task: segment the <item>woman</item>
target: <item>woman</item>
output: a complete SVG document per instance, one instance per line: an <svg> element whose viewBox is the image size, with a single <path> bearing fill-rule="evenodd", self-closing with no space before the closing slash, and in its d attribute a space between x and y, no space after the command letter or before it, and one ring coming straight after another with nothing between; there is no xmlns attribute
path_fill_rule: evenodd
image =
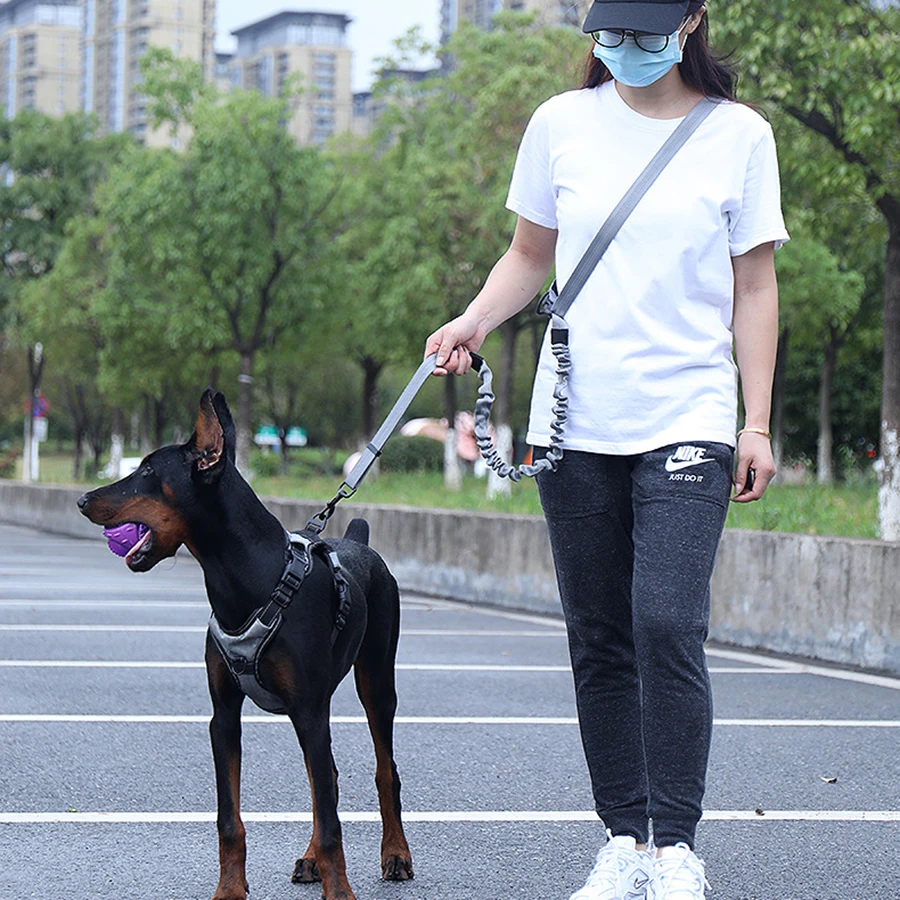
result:
<svg viewBox="0 0 900 900"><path fill-rule="evenodd" d="M572 359L569 414L559 469L537 476L567 624L580 725L596 806L609 835L585 884L569 900L693 900L705 897L704 866L692 850L705 786L712 720L711 695L703 648L709 618L709 583L729 501L757 501L775 473L768 426L777 334L777 293L773 250L788 239L781 213L777 162L771 128L757 113L733 100L734 74L709 54L705 8L700 2L595 0L584 25L596 43L583 88L550 99L534 113L519 150L507 205L519 215L514 240L464 314L428 337L425 354L438 351L436 374L464 374L489 331L525 307L540 289L555 261L559 284L564 284L603 221L659 147L704 95L721 101L666 168L626 221L567 315ZM528 436L537 456L550 445L555 364L546 339L537 369ZM738 368L745 408L745 426L736 432Z"/></svg>

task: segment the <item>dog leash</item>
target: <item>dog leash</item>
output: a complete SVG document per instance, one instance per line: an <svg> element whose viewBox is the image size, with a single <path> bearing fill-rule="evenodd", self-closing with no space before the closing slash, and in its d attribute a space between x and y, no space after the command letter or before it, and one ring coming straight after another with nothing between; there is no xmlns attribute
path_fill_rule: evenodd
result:
<svg viewBox="0 0 900 900"><path fill-rule="evenodd" d="M504 461L490 437L490 414L495 398L492 389L493 375L485 360L479 354L471 353L473 367L481 381L475 406L475 440L487 465L500 476L519 482L523 476L532 477L545 470L555 471L563 454L562 441L568 416L568 380L572 363L568 345L569 328L564 316L586 283L613 239L639 202L681 148L719 103L705 96L686 116L657 152L606 219L561 291L557 291L556 282L538 303L538 313L551 318L551 350L557 361L557 383L553 391L554 402L550 446L545 457L533 464L514 467ZM418 391L434 370L437 353L433 353L423 361L387 417L331 501L307 522L305 529L319 535L333 514L339 501L354 496L359 485L381 453L385 445Z"/></svg>
<svg viewBox="0 0 900 900"><path fill-rule="evenodd" d="M333 514L338 503L353 496L357 492L358 487L382 452L385 445L420 389L434 371L437 353L434 353L425 358L410 381L406 386L376 434L364 449L360 458L339 488L334 498L306 523L305 530L320 534Z"/></svg>

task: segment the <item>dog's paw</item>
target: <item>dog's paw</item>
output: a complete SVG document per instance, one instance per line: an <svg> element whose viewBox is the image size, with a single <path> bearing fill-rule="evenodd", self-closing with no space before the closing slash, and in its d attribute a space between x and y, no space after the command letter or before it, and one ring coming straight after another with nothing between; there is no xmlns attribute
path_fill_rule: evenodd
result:
<svg viewBox="0 0 900 900"><path fill-rule="evenodd" d="M212 900L246 900L249 892L249 883L244 882L242 891L240 886L231 883L224 885L220 884Z"/></svg>
<svg viewBox="0 0 900 900"><path fill-rule="evenodd" d="M414 878L414 873L411 858L393 855L386 858L382 861L382 879L388 881L406 881Z"/></svg>
<svg viewBox="0 0 900 900"><path fill-rule="evenodd" d="M292 883L313 883L322 881L315 859L311 858L301 858L296 861L293 873L291 879Z"/></svg>
<svg viewBox="0 0 900 900"><path fill-rule="evenodd" d="M217 892L211 900L248 900L249 888L248 886L243 892L231 892L223 893Z"/></svg>

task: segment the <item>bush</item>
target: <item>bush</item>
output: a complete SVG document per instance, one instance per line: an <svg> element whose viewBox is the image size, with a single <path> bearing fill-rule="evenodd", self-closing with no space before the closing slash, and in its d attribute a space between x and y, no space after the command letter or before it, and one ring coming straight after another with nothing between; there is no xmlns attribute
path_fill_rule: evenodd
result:
<svg viewBox="0 0 900 900"><path fill-rule="evenodd" d="M4 451L0 450L0 478L14 478L16 474L16 466L17 452L10 450Z"/></svg>
<svg viewBox="0 0 900 900"><path fill-rule="evenodd" d="M281 472L281 458L280 454L273 452L258 452L251 452L250 461L250 467L257 477L267 478L278 476Z"/></svg>
<svg viewBox="0 0 900 900"><path fill-rule="evenodd" d="M444 446L439 442L427 437L395 435L387 444L381 456L381 467L384 472L440 472L443 468Z"/></svg>

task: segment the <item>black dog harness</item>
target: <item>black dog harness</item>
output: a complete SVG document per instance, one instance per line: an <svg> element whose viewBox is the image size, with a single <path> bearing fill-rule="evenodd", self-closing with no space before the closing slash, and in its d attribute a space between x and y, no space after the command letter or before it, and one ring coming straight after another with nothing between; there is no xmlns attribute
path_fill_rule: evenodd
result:
<svg viewBox="0 0 900 900"><path fill-rule="evenodd" d="M321 539L308 537L301 533L290 533L288 537L285 568L267 604L256 610L238 633L232 633L223 629L213 613L207 627L229 669L243 693L264 710L281 715L286 711L280 699L262 684L259 673L260 661L267 647L277 634L283 622L283 614L298 592L301 585L312 569L315 555L319 556L329 567L338 595L338 609L331 639L332 647L346 622L350 606L349 586L337 554Z"/></svg>

